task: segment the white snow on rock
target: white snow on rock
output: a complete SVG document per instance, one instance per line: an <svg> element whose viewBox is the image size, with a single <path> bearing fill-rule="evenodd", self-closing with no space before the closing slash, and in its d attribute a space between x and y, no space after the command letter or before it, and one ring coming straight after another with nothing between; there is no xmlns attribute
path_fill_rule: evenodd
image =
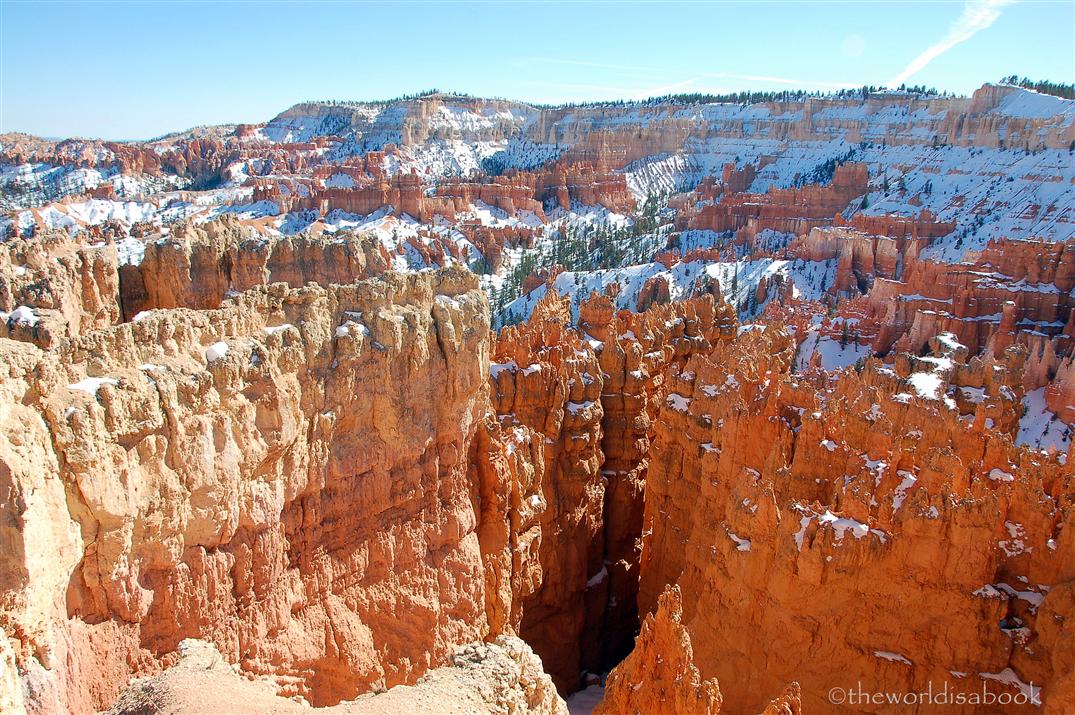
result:
<svg viewBox="0 0 1075 715"><path fill-rule="evenodd" d="M1011 557L1033 551L1032 547L1027 546L1024 540L1025 536L1025 530L1022 524L1010 521L1005 521L1005 528L1008 534L1008 538L998 542L998 546L1007 556Z"/></svg>
<svg viewBox="0 0 1075 715"><path fill-rule="evenodd" d="M638 299L647 281L660 277L668 282L670 299L676 301L691 297L708 282L716 282L727 300L734 305L747 304L761 279L781 275L791 282L793 295L808 300L817 300L834 280L836 261L819 262L762 258L756 260L733 262L690 261L667 268L661 263L646 263L611 269L578 272L566 271L554 278L553 286L559 295L572 297L572 318L578 320L578 303L592 292L603 294L610 285L619 285L619 291L613 300L618 309L636 310L638 306ZM546 291L546 285L540 285L528 294L523 295L505 306L505 313L526 319ZM763 305L756 305L755 312L760 311Z"/></svg>
<svg viewBox="0 0 1075 715"><path fill-rule="evenodd" d="M796 360L796 369L800 371L808 367L814 354L819 354L821 365L826 371L833 371L852 366L864 359L869 357L872 353L869 345L862 345L850 340L843 344L838 340L822 335L819 330L819 326L811 326L807 336L800 345Z"/></svg>
<svg viewBox="0 0 1075 715"><path fill-rule="evenodd" d="M899 653L888 651L875 650L872 654L876 657L894 662L901 663L906 665L913 666L913 663L906 657Z"/></svg>
<svg viewBox="0 0 1075 715"><path fill-rule="evenodd" d="M567 402L567 410L570 414L575 415L579 414L581 412L585 412L594 406L595 402L591 400L579 403L571 402Z"/></svg>
<svg viewBox="0 0 1075 715"><path fill-rule="evenodd" d="M227 344L222 341L210 345L205 351L205 358L207 363L211 363L223 357L227 354L229 349Z"/></svg>
<svg viewBox="0 0 1075 715"><path fill-rule="evenodd" d="M909 491L917 481L917 477L906 471L900 470L897 474L902 477L902 482L895 488L893 499L893 512L898 511L902 505Z"/></svg>
<svg viewBox="0 0 1075 715"><path fill-rule="evenodd" d="M23 324L31 326L37 325L40 319L36 314L33 309L24 305L20 305L6 315L8 321L13 324Z"/></svg>
<svg viewBox="0 0 1075 715"><path fill-rule="evenodd" d="M281 332L289 329L293 327L293 325L289 323L285 323L277 326L268 326L263 328L264 333L268 336L274 335Z"/></svg>
<svg viewBox="0 0 1075 715"><path fill-rule="evenodd" d="M1022 401L1024 411L1019 423L1019 428L1015 444L1048 451L1052 449L1065 454L1070 443L1071 429L1057 415L1048 409L1045 400L1045 388L1041 387L1026 393Z"/></svg>
<svg viewBox="0 0 1075 715"><path fill-rule="evenodd" d="M939 392L943 382L942 378L938 375L934 373L917 372L910 375L907 379L917 395L921 398L935 400L939 398Z"/></svg>
<svg viewBox="0 0 1075 715"><path fill-rule="evenodd" d="M605 581L608 575L607 565L603 565L600 571L588 579L586 586L587 589L594 587Z"/></svg>
<svg viewBox="0 0 1075 715"><path fill-rule="evenodd" d="M83 392L95 397L99 389L103 385L109 385L114 386L118 385L118 379L110 377L88 377L78 382L74 383L68 385L68 389Z"/></svg>
<svg viewBox="0 0 1075 715"><path fill-rule="evenodd" d="M984 679L1003 683L1018 689L1021 694L1027 698L1028 702L1036 706L1041 706L1041 688L1024 682L1016 672L1012 668L1008 667L997 673L984 672L980 672L979 676Z"/></svg>
<svg viewBox="0 0 1075 715"><path fill-rule="evenodd" d="M1002 482L1009 482L1014 481L1014 476L1007 472L998 468L993 468L987 475L990 480Z"/></svg>
<svg viewBox="0 0 1075 715"><path fill-rule="evenodd" d="M740 537L728 529L727 532L732 541L736 543L736 549L740 552L751 552L752 542L750 539Z"/></svg>
<svg viewBox="0 0 1075 715"><path fill-rule="evenodd" d="M145 242L138 238L132 237L128 237L116 241L115 245L117 252L119 265L140 265L144 257L145 249Z"/></svg>
<svg viewBox="0 0 1075 715"><path fill-rule="evenodd" d="M680 412L687 412L690 404L692 400L676 393L669 393L666 399L669 406L673 409Z"/></svg>
<svg viewBox="0 0 1075 715"><path fill-rule="evenodd" d="M803 515L800 520L800 528L793 537L800 552L801 551L807 528L815 518L818 522L818 529L829 528L834 532L836 543L842 542L846 533L850 532L856 540L861 539L869 534L875 536L883 545L887 540L888 534L882 530L870 527L866 524L853 519L839 516L826 509L823 513L819 514L808 508L796 503L791 507Z"/></svg>
<svg viewBox="0 0 1075 715"><path fill-rule="evenodd" d="M592 684L586 688L570 695L567 699L567 704L569 715L591 715L593 711L601 701L604 695L604 688L599 684Z"/></svg>

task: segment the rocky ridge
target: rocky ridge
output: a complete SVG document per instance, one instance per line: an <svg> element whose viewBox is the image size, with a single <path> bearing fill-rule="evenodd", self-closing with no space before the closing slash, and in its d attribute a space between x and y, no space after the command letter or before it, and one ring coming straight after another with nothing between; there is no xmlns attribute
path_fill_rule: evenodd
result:
<svg viewBox="0 0 1075 715"><path fill-rule="evenodd" d="M130 673L158 668L184 637L205 637L248 672L273 675L285 694L298 694L319 705L354 697L362 689L411 681L463 642L479 640L519 624L513 599L525 591L526 560L512 549L541 511L505 458L496 424L487 422L487 304L469 273L448 271L433 275L385 275L371 282L325 288L273 284L249 289L212 310L155 310L137 320L67 338L46 352L27 342L5 341L5 453L7 501L4 631L20 643L15 653L34 701L46 709L94 710L107 706ZM397 612L411 612L416 618L397 623Z"/></svg>

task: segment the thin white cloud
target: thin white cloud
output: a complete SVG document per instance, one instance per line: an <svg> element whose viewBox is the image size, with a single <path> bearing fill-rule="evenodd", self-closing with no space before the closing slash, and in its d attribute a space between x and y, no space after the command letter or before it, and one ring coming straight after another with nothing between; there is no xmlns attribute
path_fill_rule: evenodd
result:
<svg viewBox="0 0 1075 715"><path fill-rule="evenodd" d="M945 37L914 58L901 72L889 81L889 86L894 87L904 83L934 60L955 46L969 39L979 32L989 27L1000 17L1002 8L1015 2L1015 0L966 0L962 14L954 21Z"/></svg>

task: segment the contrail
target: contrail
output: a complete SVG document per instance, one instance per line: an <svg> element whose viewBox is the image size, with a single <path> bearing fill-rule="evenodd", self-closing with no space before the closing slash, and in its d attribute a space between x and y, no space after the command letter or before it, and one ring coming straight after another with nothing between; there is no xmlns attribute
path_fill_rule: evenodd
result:
<svg viewBox="0 0 1075 715"><path fill-rule="evenodd" d="M991 26L999 17L1004 6L1012 4L1015 0L967 0L961 15L951 26L947 34L942 40L931 46L911 61L904 70L890 80L887 86L894 87L904 83L938 57L953 47L969 39L977 33Z"/></svg>

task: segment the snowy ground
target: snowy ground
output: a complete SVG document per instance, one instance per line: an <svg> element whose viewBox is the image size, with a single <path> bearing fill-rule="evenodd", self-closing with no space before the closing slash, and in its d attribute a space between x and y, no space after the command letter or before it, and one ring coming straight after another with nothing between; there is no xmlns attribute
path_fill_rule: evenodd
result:
<svg viewBox="0 0 1075 715"><path fill-rule="evenodd" d="M818 300L835 278L836 261L815 262L799 260L790 261L766 258L733 262L716 262L694 261L679 263L669 269L660 263L649 263L614 269L580 272L563 272L556 277L552 286L561 296L571 296L573 317L577 319L579 304L593 292L601 294L612 284L619 284L619 292L614 301L618 309L637 309L638 298L647 281L660 276L668 282L670 299L674 301L690 297L700 292L707 280L718 282L723 296L734 305L751 307L741 312L746 316L756 314L763 308L763 304L749 306L761 277L769 279L771 286L773 277L779 275L794 283L793 295L808 300ZM522 319L529 316L534 307L546 293L546 286L540 286L505 306L505 315L512 319Z"/></svg>
<svg viewBox="0 0 1075 715"><path fill-rule="evenodd" d="M1055 449L1061 452L1066 452L1070 441L1070 428L1048 409L1045 402L1045 387L1028 392L1023 398L1024 414L1020 420L1016 444L1044 450Z"/></svg>
<svg viewBox="0 0 1075 715"><path fill-rule="evenodd" d="M861 345L850 340L841 346L841 340L835 340L830 337L821 335L817 326L811 326L809 334L800 345L796 360L796 369L802 370L808 367L815 353L820 356L821 366L826 370L831 371L853 366L858 362L872 356L870 345Z"/></svg>
<svg viewBox="0 0 1075 715"><path fill-rule="evenodd" d="M596 707L601 701L604 695L604 689L601 685L594 684L567 697L567 704L570 715L590 715Z"/></svg>

